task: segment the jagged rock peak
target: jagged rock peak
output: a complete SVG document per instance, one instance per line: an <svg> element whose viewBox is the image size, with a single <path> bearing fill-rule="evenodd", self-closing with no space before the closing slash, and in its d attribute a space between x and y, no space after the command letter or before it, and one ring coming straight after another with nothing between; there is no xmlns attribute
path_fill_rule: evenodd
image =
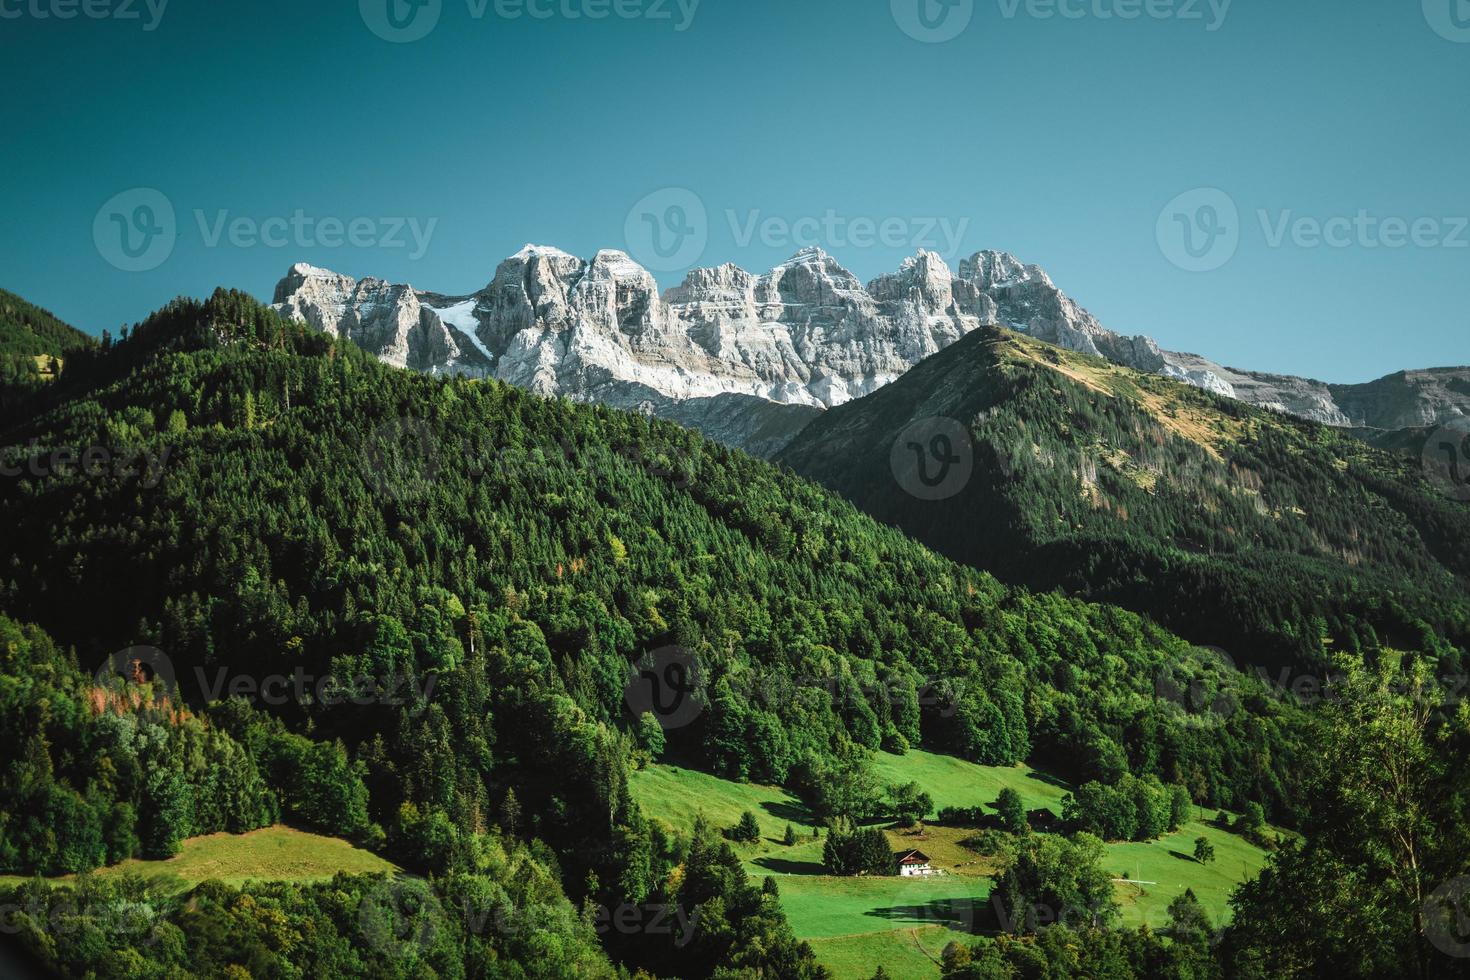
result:
<svg viewBox="0 0 1470 980"><path fill-rule="evenodd" d="M859 290L863 288L860 280L829 254L818 246L809 246L801 249L789 259L773 268L763 279L778 281L792 275L808 275L812 278L828 282L841 289L848 290Z"/></svg>
<svg viewBox="0 0 1470 980"><path fill-rule="evenodd" d="M324 288L339 292L349 292L356 284L356 280L352 277L314 266L304 262L292 265L286 276L279 282L275 290L273 302L277 304L287 303L291 298L302 291L310 283L317 289Z"/></svg>
<svg viewBox="0 0 1470 980"><path fill-rule="evenodd" d="M758 277L732 263L726 263L717 267L690 270L682 284L665 292L664 301L669 304L687 304L704 302L723 303L739 303L748 301Z"/></svg>
<svg viewBox="0 0 1470 980"><path fill-rule="evenodd" d="M990 250L982 250L960 263L959 278L972 280L983 289L1037 282L1049 286L1054 285L1045 272L1037 265L1024 263L1009 252Z"/></svg>
<svg viewBox="0 0 1470 980"><path fill-rule="evenodd" d="M646 281L656 289L657 285L651 273L622 251L605 249L599 251L594 257L588 267L587 276L590 277Z"/></svg>

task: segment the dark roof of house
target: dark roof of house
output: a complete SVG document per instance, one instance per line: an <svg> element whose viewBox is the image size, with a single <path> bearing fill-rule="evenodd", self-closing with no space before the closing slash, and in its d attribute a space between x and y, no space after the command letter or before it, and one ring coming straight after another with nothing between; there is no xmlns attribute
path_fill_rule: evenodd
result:
<svg viewBox="0 0 1470 980"><path fill-rule="evenodd" d="M914 863L928 863L929 859L923 852L916 850L911 850L901 854L897 858L899 864Z"/></svg>

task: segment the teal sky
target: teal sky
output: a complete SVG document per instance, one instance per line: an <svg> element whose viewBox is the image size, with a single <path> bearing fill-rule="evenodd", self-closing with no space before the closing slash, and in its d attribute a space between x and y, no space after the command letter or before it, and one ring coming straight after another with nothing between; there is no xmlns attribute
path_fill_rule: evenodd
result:
<svg viewBox="0 0 1470 980"><path fill-rule="evenodd" d="M532 240L587 256L599 248L628 248L672 287L688 267L731 261L760 272L807 244L821 244L864 280L895 268L921 245L957 258L996 247L1038 264L1107 326L1242 367L1360 382L1401 368L1470 363L1470 0L949 0L921 0L946 42L924 43L915 0L556 0L396 0L398 21L427 35L393 44L384 0L251 0L0 0L0 283L94 333L139 319L174 296L236 285L265 299L294 260L454 293L482 288L500 260ZM651 214L695 233L668 262L651 255L639 203L652 195ZM164 243L134 259L118 250L123 231L134 244ZM158 200L174 209L173 236L141 237L165 228ZM1324 224L1329 245L1297 218ZM116 16L57 18L72 9Z"/></svg>

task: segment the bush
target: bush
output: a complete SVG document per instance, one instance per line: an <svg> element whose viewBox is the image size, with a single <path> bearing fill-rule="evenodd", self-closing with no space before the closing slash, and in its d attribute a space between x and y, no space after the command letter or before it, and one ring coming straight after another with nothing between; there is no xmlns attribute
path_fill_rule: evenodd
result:
<svg viewBox="0 0 1470 980"><path fill-rule="evenodd" d="M730 840L743 843L754 843L760 839L760 828L756 816L750 811L745 811L736 826L727 831L726 835Z"/></svg>
<svg viewBox="0 0 1470 980"><path fill-rule="evenodd" d="M894 855L883 832L876 828L859 829L848 833L835 827L828 836L824 849L824 865L830 874L842 876L869 875L892 875L896 866Z"/></svg>

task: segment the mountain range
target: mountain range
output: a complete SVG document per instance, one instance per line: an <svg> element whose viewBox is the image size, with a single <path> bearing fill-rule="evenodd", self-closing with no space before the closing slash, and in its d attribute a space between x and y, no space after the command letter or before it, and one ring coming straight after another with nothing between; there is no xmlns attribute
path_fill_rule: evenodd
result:
<svg viewBox="0 0 1470 980"><path fill-rule="evenodd" d="M307 265L295 264L274 291L277 311L358 344L390 365L431 373L496 378L537 393L643 411L698 429L714 439L762 455L773 455L822 412L873 392L983 325L1003 325L1057 346L1168 377L1257 406L1336 426L1387 429L1433 425L1470 412L1470 367L1404 371L1367 384L1343 385L1229 368L1199 355L1163 350L1152 338L1114 333L1056 286L1045 271L1002 251L978 251L953 270L933 252L921 251L895 271L864 284L820 248L808 248L761 276L730 264L692 271L680 285L661 293L654 276L621 251L603 250L588 261L551 247L529 245L500 264L488 286L472 294L441 294L373 278L359 279Z"/></svg>

